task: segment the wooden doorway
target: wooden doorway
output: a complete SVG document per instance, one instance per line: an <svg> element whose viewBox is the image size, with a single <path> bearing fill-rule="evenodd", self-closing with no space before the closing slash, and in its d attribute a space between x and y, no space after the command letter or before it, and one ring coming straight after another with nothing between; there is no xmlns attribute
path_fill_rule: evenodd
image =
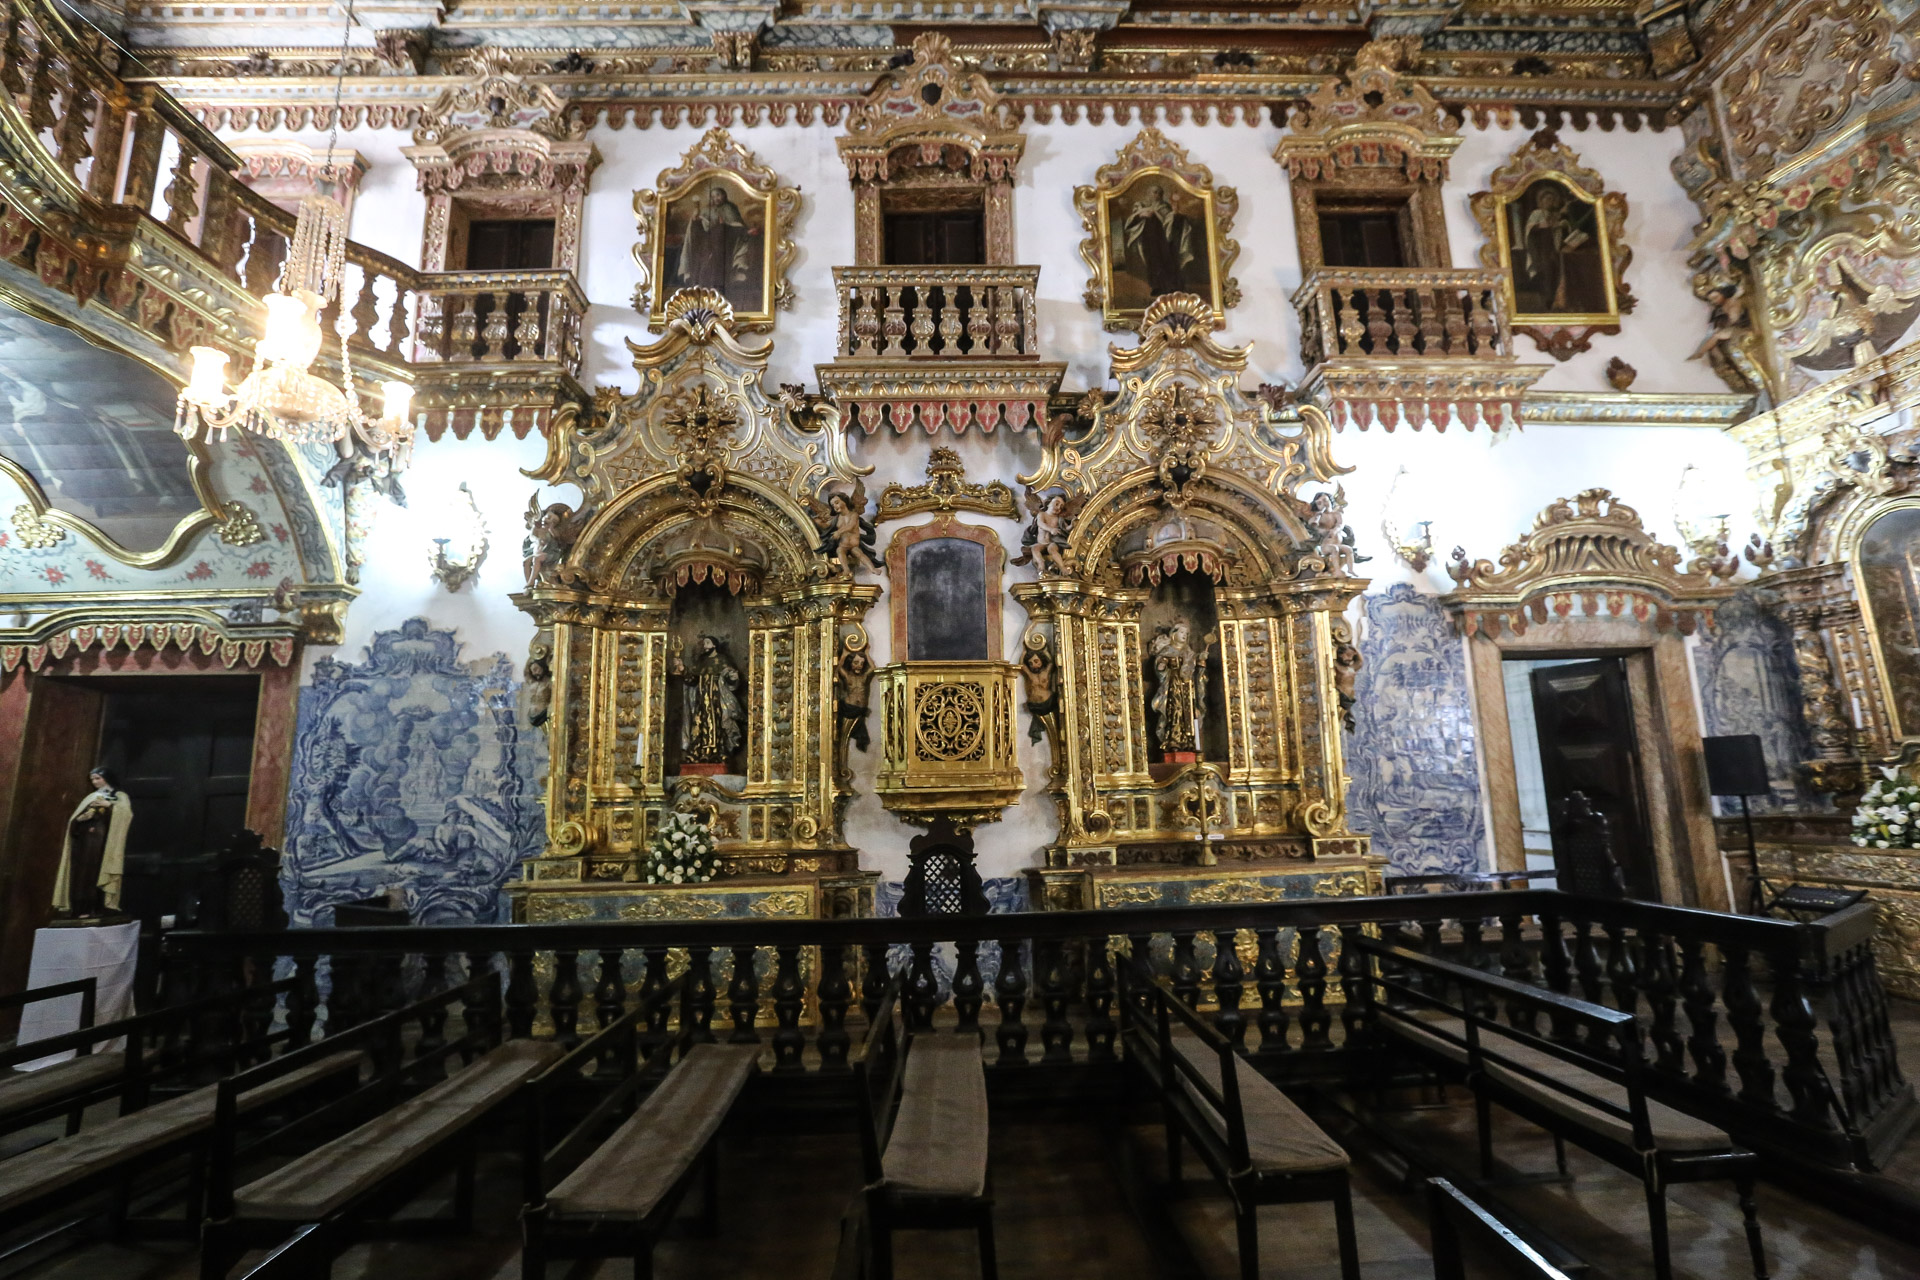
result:
<svg viewBox="0 0 1920 1280"><path fill-rule="evenodd" d="M1648 820L1646 797L1625 659L1616 654L1584 660L1533 666L1529 678L1547 812L1557 821L1572 793L1581 792L1609 819L1614 849L1631 896L1656 902L1661 897Z"/></svg>

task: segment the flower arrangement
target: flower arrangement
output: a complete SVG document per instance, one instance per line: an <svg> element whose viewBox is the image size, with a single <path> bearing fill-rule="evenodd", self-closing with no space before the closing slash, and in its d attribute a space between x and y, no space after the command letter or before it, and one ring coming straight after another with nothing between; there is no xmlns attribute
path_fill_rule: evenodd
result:
<svg viewBox="0 0 1920 1280"><path fill-rule="evenodd" d="M675 810L667 813L647 846L646 879L651 884L696 884L711 881L718 875L720 865L713 836L707 825L694 813Z"/></svg>
<svg viewBox="0 0 1920 1280"><path fill-rule="evenodd" d="M1920 786L1891 768L1881 768L1882 777L1871 785L1862 797L1852 816L1853 842L1856 846L1883 849L1920 849Z"/></svg>

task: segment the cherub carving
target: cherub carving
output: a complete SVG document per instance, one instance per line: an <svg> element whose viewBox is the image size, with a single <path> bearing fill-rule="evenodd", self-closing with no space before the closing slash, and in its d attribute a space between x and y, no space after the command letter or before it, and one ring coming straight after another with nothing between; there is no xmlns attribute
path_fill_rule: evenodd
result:
<svg viewBox="0 0 1920 1280"><path fill-rule="evenodd" d="M573 509L565 503L553 503L541 508L537 495L530 497L525 519L528 534L523 541L523 566L528 586L552 585L560 580L562 565L576 535Z"/></svg>
<svg viewBox="0 0 1920 1280"><path fill-rule="evenodd" d="M814 523L822 536L816 551L827 557L835 573L852 577L862 561L877 570L884 564L874 550L876 539L875 525L867 516L867 497L864 481L856 481L850 494L835 492L829 493L825 500L808 499L808 506Z"/></svg>
<svg viewBox="0 0 1920 1280"><path fill-rule="evenodd" d="M1313 541L1312 554L1324 562L1324 572L1340 575L1351 574L1357 564L1369 558L1357 556L1353 533L1345 520L1346 502L1343 488L1338 488L1334 494L1316 493L1310 501L1307 522Z"/></svg>
<svg viewBox="0 0 1920 1280"><path fill-rule="evenodd" d="M1010 562L1015 565L1036 564L1041 576L1070 576L1072 572L1069 540L1073 525L1086 501L1086 495L1071 496L1060 490L1041 492L1029 487L1026 491L1026 505L1032 519L1022 538L1022 554Z"/></svg>

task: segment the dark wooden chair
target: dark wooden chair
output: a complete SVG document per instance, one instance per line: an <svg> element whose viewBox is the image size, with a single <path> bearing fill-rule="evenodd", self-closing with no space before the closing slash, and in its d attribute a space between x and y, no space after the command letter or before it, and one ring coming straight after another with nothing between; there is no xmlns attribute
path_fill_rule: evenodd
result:
<svg viewBox="0 0 1920 1280"><path fill-rule="evenodd" d="M898 979L889 984L853 1069L866 1183L864 1197L869 1239L868 1280L893 1280L892 1232L899 1229L971 1229L977 1234L983 1280L998 1280L988 1163L989 1118L980 1042L975 1032L902 1032L897 1014L900 992Z"/></svg>
<svg viewBox="0 0 1920 1280"><path fill-rule="evenodd" d="M1370 1025L1473 1089L1483 1178L1494 1174L1491 1105L1499 1105L1643 1181L1657 1280L1671 1280L1672 1268L1665 1199L1667 1186L1684 1182L1731 1180L1737 1191L1756 1280L1767 1280L1764 1250L1753 1193L1758 1167L1757 1156L1737 1146L1723 1130L1648 1094L1657 1081L1647 1067L1640 1025L1632 1015L1374 940L1360 938L1353 943L1363 953ZM1543 1022L1554 1030L1550 1038L1530 1029ZM1503 1005L1511 1026L1497 1021Z"/></svg>
<svg viewBox="0 0 1920 1280"><path fill-rule="evenodd" d="M1585 792L1575 791L1569 794L1554 825L1553 838L1557 886L1563 891L1586 896L1621 899L1627 896L1624 874L1614 849L1614 835L1607 815L1596 810Z"/></svg>
<svg viewBox="0 0 1920 1280"><path fill-rule="evenodd" d="M1326 1201L1334 1207L1343 1280L1359 1280L1347 1153L1240 1055L1229 1041L1162 984L1140 985L1121 969L1123 1037L1128 1064L1142 1074L1160 1102L1164 1119L1170 1189L1176 1193L1182 1184L1182 1141L1190 1143L1232 1200L1235 1216L1242 1280L1259 1280L1258 1209L1263 1206Z"/></svg>
<svg viewBox="0 0 1920 1280"><path fill-rule="evenodd" d="M1430 1234L1435 1280L1469 1280L1466 1265L1466 1242L1470 1239L1495 1258L1502 1274L1516 1280L1572 1280L1487 1210L1463 1194L1446 1178L1432 1178L1427 1181Z"/></svg>
<svg viewBox="0 0 1920 1280"><path fill-rule="evenodd" d="M0 1134L15 1132L67 1113L67 1135L78 1133L86 1107L119 1093L125 1068L125 1053L98 1048L105 1040L88 1037L72 1048L73 1058L32 1071L18 1071L18 1065L49 1056L42 1042L29 1042L0 1052ZM76 1032L91 1031L96 1016L97 978L91 976L0 997L0 1011L22 1008L41 1001L78 996L80 1003Z"/></svg>
<svg viewBox="0 0 1920 1280"><path fill-rule="evenodd" d="M523 1219L522 1275L527 1280L544 1280L549 1261L631 1257L637 1280L652 1277L652 1252L697 1180L703 1185L701 1228L710 1235L718 1231L718 1154L721 1131L759 1065L757 1045L690 1044L692 1026L639 1061L639 1028L679 996L685 978L678 979L553 1064L528 1084L527 1191ZM549 1147L547 1139L565 1102L597 1085L605 1090L585 1116Z"/></svg>

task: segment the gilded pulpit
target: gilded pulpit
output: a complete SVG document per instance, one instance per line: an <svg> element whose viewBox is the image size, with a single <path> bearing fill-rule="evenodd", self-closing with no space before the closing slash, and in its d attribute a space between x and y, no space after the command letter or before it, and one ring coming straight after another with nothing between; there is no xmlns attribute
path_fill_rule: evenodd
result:
<svg viewBox="0 0 1920 1280"><path fill-rule="evenodd" d="M641 390L631 396L602 387L590 411L561 414L536 479L580 488L582 504L529 509L528 590L514 599L535 618L550 659L548 847L513 890L518 917L530 920L647 918L682 915L855 915L870 911L873 891L841 829L851 785L843 763L849 659L865 648L864 619L880 588L855 581L852 562L872 540L859 473L847 457L838 412L793 391L771 401L760 386L771 344L744 345L734 336L730 304L709 290L685 290L668 300L664 337L632 348ZM707 884L647 884L647 843L675 809L701 816L716 842L720 872Z"/></svg>
<svg viewBox="0 0 1920 1280"><path fill-rule="evenodd" d="M1054 909L1355 894L1377 890L1377 860L1346 822L1343 679L1355 657L1343 612L1361 590L1338 489L1302 497L1301 486L1335 481L1328 420L1316 407L1245 395L1237 386L1249 349L1223 347L1212 337L1218 318L1202 299L1172 294L1148 308L1139 345L1111 350L1117 389L1094 408L1090 427L1051 441L1038 471L1024 480L1033 519L1022 560L1036 564L1039 580L1011 588L1031 618L1023 662L1029 715L1052 742L1051 791L1059 811L1059 833L1036 877L1035 899Z"/></svg>

